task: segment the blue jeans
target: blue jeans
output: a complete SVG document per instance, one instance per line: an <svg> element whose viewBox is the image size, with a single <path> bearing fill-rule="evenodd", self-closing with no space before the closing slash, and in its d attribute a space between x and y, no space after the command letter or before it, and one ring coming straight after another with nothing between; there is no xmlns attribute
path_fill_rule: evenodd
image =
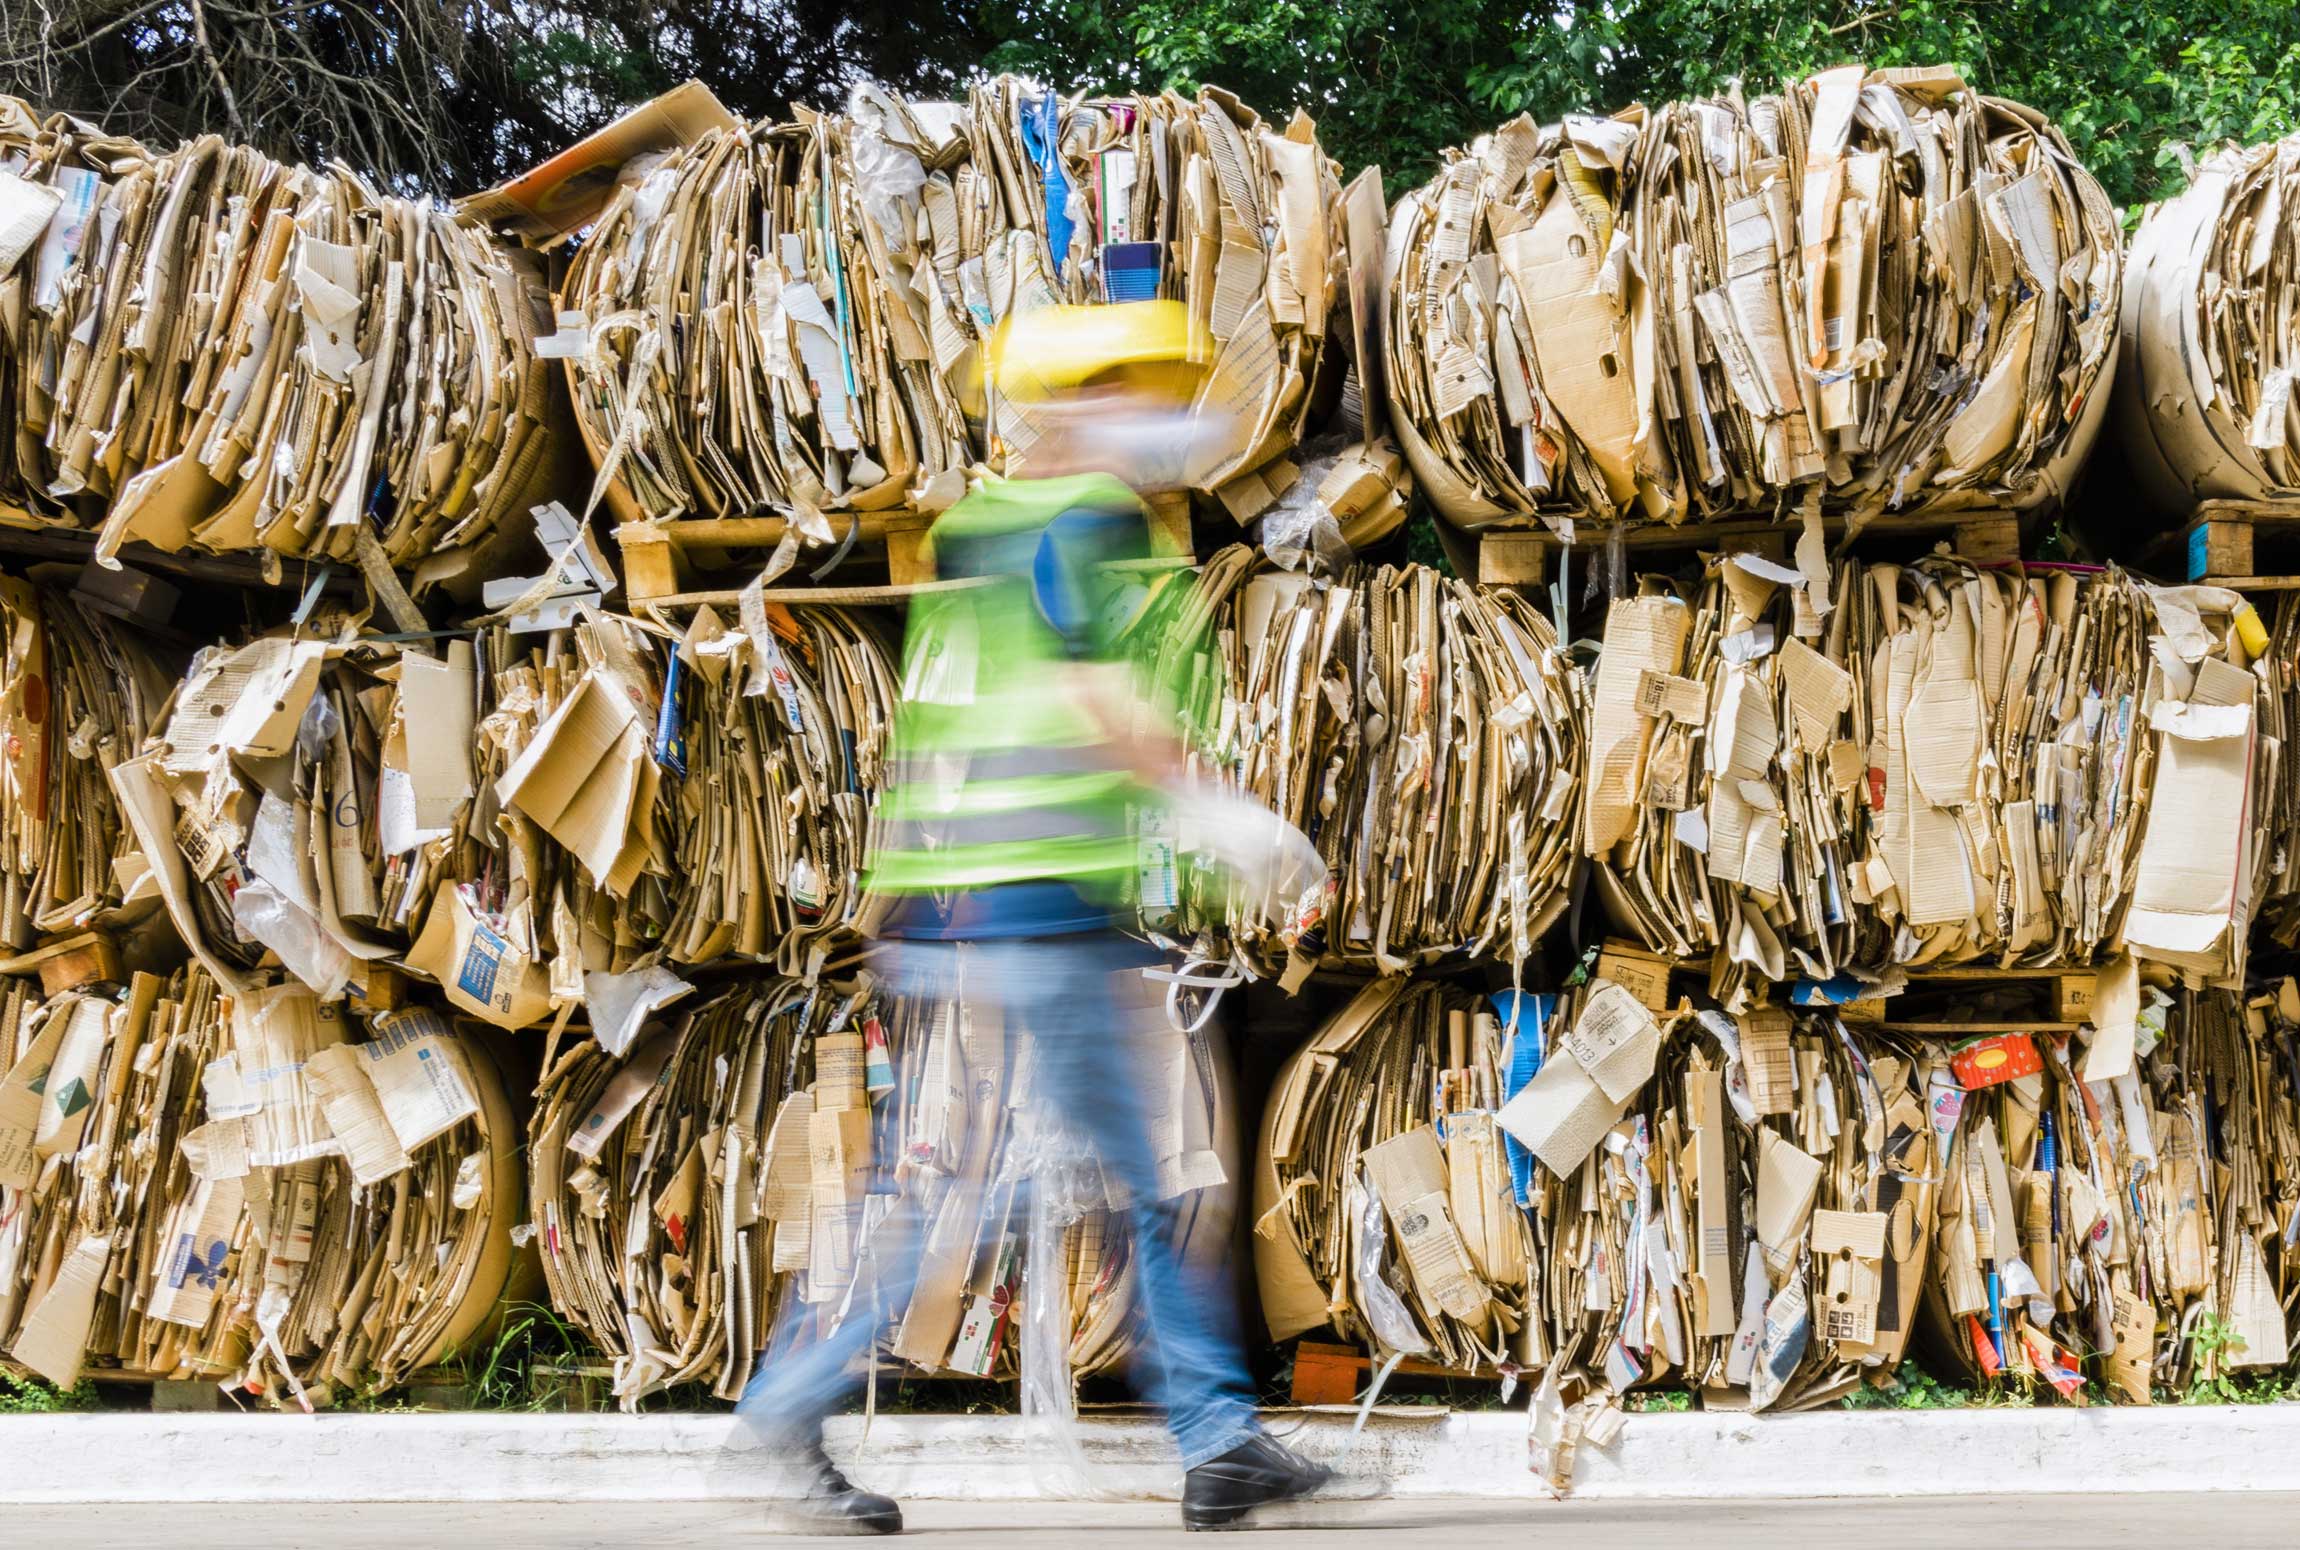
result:
<svg viewBox="0 0 2300 1550"><path fill-rule="evenodd" d="M1225 1275L1198 1276L1181 1264L1172 1239L1174 1207L1158 1200L1157 1163L1137 1095L1144 1091L1134 1027L1140 995L1120 996L1119 976L1135 976L1154 955L1114 931L969 943L967 999L1001 1005L1008 1025L1031 1039L1036 1099L1068 1119L1093 1145L1105 1173L1123 1186L1131 1202L1126 1214L1137 1272L1137 1296L1149 1338L1136 1346L1131 1375L1142 1397L1163 1409L1186 1470L1221 1456L1259 1433L1235 1324L1235 1300ZM888 1216L858 1258L858 1286L847 1316L811 1342L788 1349L791 1311L737 1407L746 1421L786 1437L803 1437L855 1396L863 1380L852 1368L883 1326L860 1279L875 1272L878 1304L891 1312L907 1306L917 1278L923 1231L908 1203ZM873 967L897 994L947 994L960 943L894 942L884 946Z"/></svg>

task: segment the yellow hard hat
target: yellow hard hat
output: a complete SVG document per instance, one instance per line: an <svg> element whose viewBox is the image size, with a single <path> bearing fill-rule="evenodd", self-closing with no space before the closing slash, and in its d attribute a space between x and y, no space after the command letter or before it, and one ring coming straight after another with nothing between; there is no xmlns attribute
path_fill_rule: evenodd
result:
<svg viewBox="0 0 2300 1550"><path fill-rule="evenodd" d="M988 340L983 364L986 380L1008 399L1041 399L1077 388L1105 375L1135 367L1197 367L1203 358L1193 349L1188 311L1180 301L1165 299L1102 305L1041 307L1010 316Z"/></svg>

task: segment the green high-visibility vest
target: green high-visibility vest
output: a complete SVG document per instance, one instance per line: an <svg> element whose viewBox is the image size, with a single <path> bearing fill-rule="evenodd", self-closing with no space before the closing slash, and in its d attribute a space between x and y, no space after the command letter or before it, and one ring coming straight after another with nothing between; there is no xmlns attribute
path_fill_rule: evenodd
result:
<svg viewBox="0 0 2300 1550"><path fill-rule="evenodd" d="M886 789L877 811L865 885L880 893L915 894L976 889L1027 881L1067 881L1093 902L1118 904L1138 859L1128 811L1137 783L1060 686L1064 641L1041 613L1031 581L1032 560L1049 522L1080 507L1140 511L1139 501L1122 482L1106 474L986 485L949 509L932 529L938 554L969 556L963 570L998 577L985 586L919 596L912 603L904 654L903 692L890 738Z"/></svg>

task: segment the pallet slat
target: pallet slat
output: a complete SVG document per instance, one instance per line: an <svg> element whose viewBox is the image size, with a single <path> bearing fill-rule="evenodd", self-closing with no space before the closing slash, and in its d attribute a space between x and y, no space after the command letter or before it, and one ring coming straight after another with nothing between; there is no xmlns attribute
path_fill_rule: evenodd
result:
<svg viewBox="0 0 2300 1550"><path fill-rule="evenodd" d="M1295 1343L1291 1398L1295 1405L1345 1405L1355 1402L1367 1378L1380 1364L1358 1347L1303 1340ZM1460 1380L1486 1380L1499 1378L1500 1374L1490 1369L1463 1371L1415 1358L1405 1358L1395 1368L1395 1375Z"/></svg>
<svg viewBox="0 0 2300 1550"><path fill-rule="evenodd" d="M2070 1030L2090 1018L2099 972L2090 968L1956 964L1904 969L1908 992L1944 991L1953 987L2034 986L2045 992L2045 1004L2055 1021L2034 1023L2033 1029ZM1707 976L1713 967L1711 958L1670 958L1624 940L1610 939L1601 946L1594 972L1624 985L1646 1005L1661 1012L1674 1003L1670 980L1677 974ZM1900 1031L1960 1030L1967 1025L1888 1020L1880 1014L1893 1002L1879 997L1838 1007L1845 1018ZM2023 1031L2032 1025L1982 1020L1971 1025L1975 1030Z"/></svg>
<svg viewBox="0 0 2300 1550"><path fill-rule="evenodd" d="M733 601L740 589L696 587L692 578L711 569L704 557L739 549L772 549L790 530L790 520L779 516L755 517L624 523L615 530L625 594L630 602L670 606L702 600ZM770 590L785 601L844 602L895 601L936 580L930 535L937 514L899 509L829 519L842 544L853 528L853 554L883 558L889 580L883 585L810 587L803 579ZM1162 558L1189 561L1195 557L1191 510L1187 495L1156 491L1143 497ZM823 562L826 552L816 548L802 555L794 577Z"/></svg>
<svg viewBox="0 0 2300 1550"><path fill-rule="evenodd" d="M1556 555L1569 549L1590 563L1600 563L1617 536L1623 549L1634 556L1711 550L1752 551L1785 561L1799 534L1798 524L1764 517L1678 524L1579 525L1570 542L1547 528L1486 529L1475 533L1477 580L1486 585L1542 586ZM1835 547L1867 541L1949 540L1957 554L1983 564L2019 560L2027 515L1996 509L1967 509L1926 514L1884 513L1859 522L1843 515L1823 517L1822 530Z"/></svg>
<svg viewBox="0 0 2300 1550"><path fill-rule="evenodd" d="M45 996L52 997L96 983L118 983L125 977L116 942L105 932L92 929L53 940L0 960L0 975L37 973Z"/></svg>
<svg viewBox="0 0 2300 1550"><path fill-rule="evenodd" d="M2154 570L2187 581L2243 591L2300 590L2300 559L2300 495L2280 500L2208 500L2199 502L2189 517L2175 530L2146 543L2139 553ZM2286 569L2262 563L2263 548L2282 553Z"/></svg>

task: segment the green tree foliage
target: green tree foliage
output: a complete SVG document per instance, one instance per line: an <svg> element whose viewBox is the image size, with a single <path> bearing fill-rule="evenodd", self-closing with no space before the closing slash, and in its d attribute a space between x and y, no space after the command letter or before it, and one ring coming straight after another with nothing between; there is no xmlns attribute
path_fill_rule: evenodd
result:
<svg viewBox="0 0 2300 1550"><path fill-rule="evenodd" d="M2028 103L2055 118L2119 204L2156 197L2180 185L2179 148L2269 138L2300 125L2300 7L2291 0L1742 0L1560 0L1535 8L1477 0L1162 0L1117 6L1091 0L1025 0L989 58L1054 79L1147 85L1221 83L1266 110L1301 101L1319 118L1325 143L1350 167L1378 161L1395 191L1426 178L1440 152L1521 111L1542 119L1722 91L1738 78L1755 91L1836 63L1956 63L1977 88Z"/></svg>
<svg viewBox="0 0 2300 1550"><path fill-rule="evenodd" d="M1510 58L1473 73L1472 88L1494 110L1552 115L1577 107L1613 108L1632 100L1660 101L1721 90L1738 76L1754 89L1836 63L1954 63L1981 90L2029 104L2053 118L2120 205L2161 196L2182 182L2177 146L2204 149L2229 138L2251 143L2300 125L2300 7L2287 0L1875 0L1629 0L1617 5L1569 6L1570 28L1596 33L1603 62L1594 80L1558 63L1535 27L1514 39Z"/></svg>
<svg viewBox="0 0 2300 1550"><path fill-rule="evenodd" d="M998 24L999 41L987 58L991 68L1017 70L1051 81L1147 89L1220 85L1265 114L1281 116L1301 105L1317 119L1323 143L1351 175L1366 164L1383 167L1393 194L1427 177L1443 147L1466 142L1495 122L1497 97L1480 72L1513 59L1511 40L1523 30L1523 9L1486 0L1146 0L1122 6L1095 0L1025 0L1009 19ZM1575 55L1597 64L1595 37L1560 33L1555 44L1560 61Z"/></svg>
<svg viewBox="0 0 2300 1550"><path fill-rule="evenodd" d="M311 161L337 156L385 178L447 191L470 189L526 165L674 82L696 75L737 110L756 115L835 103L864 74L907 91L949 95L982 70L1021 69L1068 89L1224 85L1267 114L1305 105L1346 169L1381 164L1395 193L1429 176L1439 154L1520 111L1546 118L1724 90L1736 78L1759 90L1833 63L1957 63L1977 87L2029 103L2056 119L2120 204L2157 196L2179 184L2181 148L2264 139L2300 124L2300 4L2286 0L1559 0L1533 7L1491 0L637 0L29 0L0 7L0 88L162 142L210 129Z"/></svg>
<svg viewBox="0 0 2300 1550"><path fill-rule="evenodd" d="M0 6L0 90L164 146L201 132L217 132L280 156L317 163L336 158L409 190L468 192L528 166L687 77L702 78L730 108L754 116L787 114L790 104L836 105L851 81L868 75L906 91L946 94L975 72L992 41L966 0L407 0L8 0Z"/></svg>

